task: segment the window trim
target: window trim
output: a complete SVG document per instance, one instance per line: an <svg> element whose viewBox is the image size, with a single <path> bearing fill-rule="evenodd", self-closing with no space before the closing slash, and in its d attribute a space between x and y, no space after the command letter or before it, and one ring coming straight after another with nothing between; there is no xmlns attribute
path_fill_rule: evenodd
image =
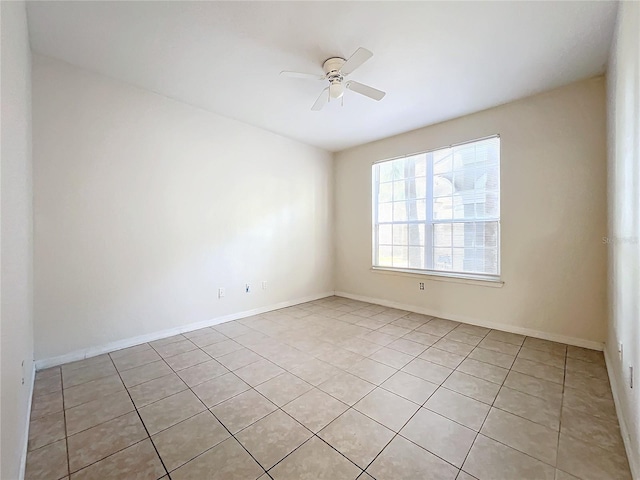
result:
<svg viewBox="0 0 640 480"><path fill-rule="evenodd" d="M456 281L464 283L501 287L505 284L502 280L501 235L501 216L496 220L498 227L498 275L437 270L431 269L415 269L398 267L382 266L377 265L379 250L376 240L377 236L377 229L380 224L376 222L378 207L379 170L372 168L378 164L420 155L425 155L437 151L496 138L501 139L500 133L486 136L422 151L401 155L372 162L371 167L375 173L372 177L372 213L371 217L372 223L371 230L372 236L371 271L375 273L386 273L407 276L427 277L431 280ZM448 221L434 220L430 214L431 221L403 222L421 224L452 223ZM428 161L427 166L427 178L433 178L433 165ZM425 237L425 253L432 239ZM427 202L427 208L432 211L433 206L432 202ZM427 192L427 197L433 199L432 192ZM463 223L470 220L460 220L455 223ZM501 166L501 154L498 165ZM385 225L390 222L381 222ZM433 245L430 246L433 251ZM500 202L502 197L500 194Z"/></svg>

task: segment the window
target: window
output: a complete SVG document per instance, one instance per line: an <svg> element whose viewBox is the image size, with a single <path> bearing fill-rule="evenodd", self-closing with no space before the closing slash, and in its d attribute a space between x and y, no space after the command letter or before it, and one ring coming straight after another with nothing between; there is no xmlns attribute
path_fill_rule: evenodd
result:
<svg viewBox="0 0 640 480"><path fill-rule="evenodd" d="M450 147L377 163L372 166L373 186L373 267L377 268L497 280L500 274L500 137L495 136Z"/></svg>

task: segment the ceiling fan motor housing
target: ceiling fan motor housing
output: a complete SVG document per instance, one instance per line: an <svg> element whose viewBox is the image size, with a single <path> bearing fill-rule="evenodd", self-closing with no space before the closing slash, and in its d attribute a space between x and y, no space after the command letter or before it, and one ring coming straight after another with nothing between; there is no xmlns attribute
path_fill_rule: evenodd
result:
<svg viewBox="0 0 640 480"><path fill-rule="evenodd" d="M323 65L323 69L326 75L326 77L331 83L342 82L343 78L342 73L341 75L340 70L346 61L345 59L338 57L333 57L326 60Z"/></svg>

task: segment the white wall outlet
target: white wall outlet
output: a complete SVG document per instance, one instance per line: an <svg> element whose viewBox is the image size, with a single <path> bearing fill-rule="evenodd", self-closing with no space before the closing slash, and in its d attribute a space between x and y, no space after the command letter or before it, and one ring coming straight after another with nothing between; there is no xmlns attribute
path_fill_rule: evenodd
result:
<svg viewBox="0 0 640 480"><path fill-rule="evenodd" d="M419 290L425 290L425 286L424 282L419 282Z"/></svg>
<svg viewBox="0 0 640 480"><path fill-rule="evenodd" d="M250 284L246 283L248 284L245 284L245 293L250 293L251 291Z"/></svg>
<svg viewBox="0 0 640 480"><path fill-rule="evenodd" d="M222 298L225 297L225 288L221 288L223 287L219 288L218 289L218 298Z"/></svg>
<svg viewBox="0 0 640 480"><path fill-rule="evenodd" d="M263 290L267 290L267 281L262 281L262 288Z"/></svg>

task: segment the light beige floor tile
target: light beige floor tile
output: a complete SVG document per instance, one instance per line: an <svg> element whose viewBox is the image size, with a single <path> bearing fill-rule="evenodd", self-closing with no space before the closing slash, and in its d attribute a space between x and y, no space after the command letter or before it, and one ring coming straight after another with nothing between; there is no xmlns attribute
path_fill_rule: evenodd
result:
<svg viewBox="0 0 640 480"><path fill-rule="evenodd" d="M475 347L471 345L464 343L455 341L448 338L442 338L432 345L440 350L444 350L462 356L467 356Z"/></svg>
<svg viewBox="0 0 640 480"><path fill-rule="evenodd" d="M540 461L482 435L478 435L464 464L462 469L480 480L514 479L523 480L554 480L555 469Z"/></svg>
<svg viewBox="0 0 640 480"><path fill-rule="evenodd" d="M27 453L25 480L39 480L46 479L57 480L67 476L69 472L68 467L66 441L62 439Z"/></svg>
<svg viewBox="0 0 640 480"><path fill-rule="evenodd" d="M118 371L123 371L160 360L162 359L153 349L149 348L126 355L118 356L112 360Z"/></svg>
<svg viewBox="0 0 640 480"><path fill-rule="evenodd" d="M365 358L363 356L338 347L336 347L330 351L320 354L317 358L334 366L341 369L346 370Z"/></svg>
<svg viewBox="0 0 640 480"><path fill-rule="evenodd" d="M154 362L125 371L120 373L123 382L128 389L136 385L173 373L173 371L163 360Z"/></svg>
<svg viewBox="0 0 640 480"><path fill-rule="evenodd" d="M34 391L33 393L34 397L52 393L57 392L62 390L62 380L60 375L53 375L46 377L37 379L34 383Z"/></svg>
<svg viewBox="0 0 640 480"><path fill-rule="evenodd" d="M223 366L215 360L210 360L184 369L177 372L178 376L190 387L194 387L207 381L223 375L229 372L227 368Z"/></svg>
<svg viewBox="0 0 640 480"><path fill-rule="evenodd" d="M419 406L412 402L406 399L381 388L376 388L352 407L397 433L417 410Z"/></svg>
<svg viewBox="0 0 640 480"><path fill-rule="evenodd" d="M576 477L567 473L562 471L563 470L556 469L555 478L555 480L581 480Z"/></svg>
<svg viewBox="0 0 640 480"><path fill-rule="evenodd" d="M244 348L227 354L217 357L217 361L230 370L235 370L246 366L263 359L261 356L249 349Z"/></svg>
<svg viewBox="0 0 640 480"><path fill-rule="evenodd" d="M72 362L62 365L61 369L63 376L68 373L74 370L81 369L88 367L93 367L97 366L101 364L111 364L110 356L107 354L102 354Z"/></svg>
<svg viewBox="0 0 640 480"><path fill-rule="evenodd" d="M347 372L345 372L334 377L319 385L318 388L346 404L350 405L354 404L375 388L375 385L368 382Z"/></svg>
<svg viewBox="0 0 640 480"><path fill-rule="evenodd" d="M441 350L435 347L431 347L428 349L419 356L419 358L450 368L455 369L465 358L464 356Z"/></svg>
<svg viewBox="0 0 640 480"><path fill-rule="evenodd" d="M468 396L481 402L491 404L495 399L500 388L498 384L476 377L455 370L451 375L442 385L443 386L458 393Z"/></svg>
<svg viewBox="0 0 640 480"><path fill-rule="evenodd" d="M348 405L343 403L319 389L314 388L283 407L283 410L293 417L307 428L316 433L338 417L348 409Z"/></svg>
<svg viewBox="0 0 640 480"><path fill-rule="evenodd" d="M613 422L608 420L601 419L563 407L562 412L561 433L567 435L583 440L588 439L588 441L596 444L600 447L612 451L614 454L625 455L625 449L617 421Z"/></svg>
<svg viewBox="0 0 640 480"><path fill-rule="evenodd" d="M478 345L479 347L494 351L505 354L514 356L518 354L520 347L515 345L485 338Z"/></svg>
<svg viewBox="0 0 640 480"><path fill-rule="evenodd" d="M236 370L234 373L244 381L254 387L271 379L279 375L285 371L273 363L265 359L261 360Z"/></svg>
<svg viewBox="0 0 640 480"><path fill-rule="evenodd" d="M136 407L141 408L149 404L185 390L189 387L175 374L171 374L135 386L129 389L129 393Z"/></svg>
<svg viewBox="0 0 640 480"><path fill-rule="evenodd" d="M211 411L230 432L234 434L254 423L277 409L276 405L254 390L248 390L213 407Z"/></svg>
<svg viewBox="0 0 640 480"><path fill-rule="evenodd" d="M85 468L71 475L71 480L112 480L133 479L154 479L159 478L166 472L150 440L146 439Z"/></svg>
<svg viewBox="0 0 640 480"><path fill-rule="evenodd" d="M451 325L439 323L432 319L431 321L417 328L416 331L426 333L431 335L443 337L458 325Z"/></svg>
<svg viewBox="0 0 640 480"><path fill-rule="evenodd" d="M389 366L396 369L400 369L413 360L414 356L386 347L382 347L368 358Z"/></svg>
<svg viewBox="0 0 640 480"><path fill-rule="evenodd" d="M561 369L564 369L565 365L565 356L542 350L538 350L526 347L522 347L518 354L518 358L522 358L528 360L544 364Z"/></svg>
<svg viewBox="0 0 640 480"><path fill-rule="evenodd" d="M228 373L193 387L193 391L204 404L209 408L214 406L250 389L251 387L232 373Z"/></svg>
<svg viewBox="0 0 640 480"><path fill-rule="evenodd" d="M36 371L35 378L36 381L52 377L60 377L61 375L61 368L58 366L54 367L52 367Z"/></svg>
<svg viewBox="0 0 640 480"><path fill-rule="evenodd" d="M454 329L443 338L474 346L476 346L483 338L482 336L478 336L461 331L457 329Z"/></svg>
<svg viewBox="0 0 640 480"><path fill-rule="evenodd" d="M424 407L428 409L476 431L479 431L490 409L489 405L452 391L441 387L433 394L425 404Z"/></svg>
<svg viewBox="0 0 640 480"><path fill-rule="evenodd" d="M139 414L151 436L177 423L205 410L205 406L192 391L186 390L163 399L139 409Z"/></svg>
<svg viewBox="0 0 640 480"><path fill-rule="evenodd" d="M278 406L283 406L311 389L313 386L293 375L286 372L256 387L257 392L258 391Z"/></svg>
<svg viewBox="0 0 640 480"><path fill-rule="evenodd" d="M109 456L142 440L148 436L142 423L136 412L132 412L68 437L69 468L71 472L77 471Z"/></svg>
<svg viewBox="0 0 640 480"><path fill-rule="evenodd" d="M626 456L615 454L608 450L601 448L595 443L585 441L560 433L557 468L578 477L583 480L600 480L604 479L627 480L632 479Z"/></svg>
<svg viewBox="0 0 640 480"><path fill-rule="evenodd" d="M184 341L187 337L181 334L177 334L169 337L167 337L150 342L149 343L150 346L154 348L166 345L173 343Z"/></svg>
<svg viewBox="0 0 640 480"><path fill-rule="evenodd" d="M119 375L115 374L92 381L73 387L64 389L64 406L67 409L98 399L110 394L126 390L122 382Z"/></svg>
<svg viewBox="0 0 640 480"><path fill-rule="evenodd" d="M576 359L588 362L596 363L604 365L604 357L603 352L590 349L583 348L569 345L567 348L567 357Z"/></svg>
<svg viewBox="0 0 640 480"><path fill-rule="evenodd" d="M358 467L317 437L312 438L268 472L274 480L346 480L355 479L360 475L361 471Z"/></svg>
<svg viewBox="0 0 640 480"><path fill-rule="evenodd" d="M502 342L512 344L517 346L521 346L525 340L525 336L516 334L497 330L493 330L485 337L488 339Z"/></svg>
<svg viewBox="0 0 640 480"><path fill-rule="evenodd" d="M565 387L575 388L587 394L606 397L611 396L611 388L608 379L599 378L581 374L576 372L567 371L565 377Z"/></svg>
<svg viewBox="0 0 640 480"><path fill-rule="evenodd" d="M535 396L542 398L551 402L554 402L562 399L562 386L558 384L527 375L512 371L510 371L504 383L504 386Z"/></svg>
<svg viewBox="0 0 640 480"><path fill-rule="evenodd" d="M439 386L437 385L405 372L399 371L383 383L380 387L401 396L421 406L435 391Z"/></svg>
<svg viewBox="0 0 640 480"><path fill-rule="evenodd" d="M134 406L127 391L120 391L80 405L72 408L66 411L66 420L67 434L71 435L100 424L135 410Z"/></svg>
<svg viewBox="0 0 640 480"><path fill-rule="evenodd" d="M555 467L557 455L558 432L538 424L496 408L492 408L481 430L482 434L544 462Z"/></svg>
<svg viewBox="0 0 640 480"><path fill-rule="evenodd" d="M565 387L563 403L563 407L567 408L589 415L614 422L618 421L615 409L615 405L611 395L602 396L590 394L584 392L573 388Z"/></svg>
<svg viewBox="0 0 640 480"><path fill-rule="evenodd" d="M154 348L161 357L166 358L187 352L198 348L196 345L187 339L185 339L180 341L158 346L154 346Z"/></svg>
<svg viewBox="0 0 640 480"><path fill-rule="evenodd" d="M249 328L236 321L230 321L211 327L218 331L230 338L234 338L250 332L253 330Z"/></svg>
<svg viewBox="0 0 640 480"><path fill-rule="evenodd" d="M170 472L196 457L210 448L230 437L229 433L210 411L204 411L165 430L153 436L152 439L165 465Z"/></svg>
<svg viewBox="0 0 640 480"><path fill-rule="evenodd" d="M375 343L381 346L386 346L395 341L397 337L390 335L385 334L377 331L372 331L372 332L362 335L363 339L373 343Z"/></svg>
<svg viewBox="0 0 640 480"><path fill-rule="evenodd" d="M366 357L371 355L382 348L382 346L372 342L370 342L361 338L352 338L340 343L340 347L352 352Z"/></svg>
<svg viewBox="0 0 640 480"><path fill-rule="evenodd" d="M423 345L425 347L430 346L440 341L441 337L427 333L416 330L414 330L402 337L400 340L406 340ZM407 353L412 353L410 352L404 352Z"/></svg>
<svg viewBox="0 0 640 480"><path fill-rule="evenodd" d="M491 329L484 327L468 324L460 324L455 330L463 332L480 337L485 337L491 330Z"/></svg>
<svg viewBox="0 0 640 480"><path fill-rule="evenodd" d="M414 329L410 328L402 327L398 325L389 324L377 330L381 333L387 334L393 336L400 337L412 331Z"/></svg>
<svg viewBox="0 0 640 480"><path fill-rule="evenodd" d="M350 409L318 433L321 438L361 468L365 468L382 450L393 437L394 432L355 410Z"/></svg>
<svg viewBox="0 0 640 480"><path fill-rule="evenodd" d="M554 342L550 341L531 337L527 337L522 345L525 347L548 352L563 356L566 354L567 349L567 345Z"/></svg>
<svg viewBox="0 0 640 480"><path fill-rule="evenodd" d="M111 361L83 367L67 371L63 368L62 376L64 388L69 388L78 385L100 378L118 373L116 369Z"/></svg>
<svg viewBox="0 0 640 480"><path fill-rule="evenodd" d="M541 398L514 390L507 387L502 387L493 406L545 426L554 430L559 431L561 402L560 400L550 400Z"/></svg>
<svg viewBox="0 0 640 480"><path fill-rule="evenodd" d="M63 410L63 395L61 391L51 393L35 397L32 400L31 415L31 420L53 413L59 412Z"/></svg>
<svg viewBox="0 0 640 480"><path fill-rule="evenodd" d="M331 378L341 373L341 370L325 362L315 359L309 361L291 369L291 373L303 379L312 385L317 386Z"/></svg>
<svg viewBox="0 0 640 480"><path fill-rule="evenodd" d="M207 327L183 333L182 334L184 337L189 339L192 340L197 337L200 337L204 335L209 334L216 331L212 328L211 327Z"/></svg>
<svg viewBox="0 0 640 480"><path fill-rule="evenodd" d="M457 371L483 379L494 383L501 384L503 383L509 371L507 369L479 361L467 357L457 368Z"/></svg>
<svg viewBox="0 0 640 480"><path fill-rule="evenodd" d="M235 435L237 439L266 470L270 468L310 438L313 434L281 410L277 410Z"/></svg>
<svg viewBox="0 0 640 480"><path fill-rule="evenodd" d="M469 358L473 359L494 365L500 367L510 369L516 357L509 355L494 351L485 349L481 347L478 347L469 354Z"/></svg>
<svg viewBox="0 0 640 480"><path fill-rule="evenodd" d="M401 369L405 372L419 377L425 380L439 385L445 381L446 379L453 371L452 369L439 365L417 358Z"/></svg>
<svg viewBox="0 0 640 480"><path fill-rule="evenodd" d="M129 355L147 350L152 350L152 347L147 343L137 345L112 352L109 353L109 356L114 360L123 356Z"/></svg>
<svg viewBox="0 0 640 480"><path fill-rule="evenodd" d="M603 379L608 380L608 376L606 368L604 364L585 361L569 357L566 358L566 369L570 372L574 372Z"/></svg>
<svg viewBox="0 0 640 480"><path fill-rule="evenodd" d="M565 370L548 365L535 362L521 358L516 358L512 368L513 371L521 373L555 383L563 384L564 380L564 371Z"/></svg>
<svg viewBox="0 0 640 480"><path fill-rule="evenodd" d="M476 436L476 432L453 421L422 407L418 412L400 432L402 436L422 447L457 467L461 466Z"/></svg>
<svg viewBox="0 0 640 480"><path fill-rule="evenodd" d="M193 337L190 337L190 339L194 344L200 348L203 348L213 344L228 340L228 337L214 330L210 329L210 331L204 334Z"/></svg>
<svg viewBox="0 0 640 480"><path fill-rule="evenodd" d="M377 480L411 480L425 478L436 480L452 480L456 478L458 470L450 464L400 436L396 436L367 469Z"/></svg>
<svg viewBox="0 0 640 480"><path fill-rule="evenodd" d="M352 366L347 371L367 381L378 385L382 383L397 371L396 369L384 364L375 361L368 358L365 358Z"/></svg>
<svg viewBox="0 0 640 480"><path fill-rule="evenodd" d="M387 345L387 348L403 353L412 357L412 358L422 353L428 346L419 342L413 341L405 337L396 340Z"/></svg>
<svg viewBox="0 0 640 480"><path fill-rule="evenodd" d="M201 349L214 358L216 358L241 349L246 348L241 345L233 340L229 339L211 344Z"/></svg>
<svg viewBox="0 0 640 480"><path fill-rule="evenodd" d="M203 351L199 349L195 349L190 351L166 358L166 363L175 371L183 370L183 369L209 361L212 358Z"/></svg>

